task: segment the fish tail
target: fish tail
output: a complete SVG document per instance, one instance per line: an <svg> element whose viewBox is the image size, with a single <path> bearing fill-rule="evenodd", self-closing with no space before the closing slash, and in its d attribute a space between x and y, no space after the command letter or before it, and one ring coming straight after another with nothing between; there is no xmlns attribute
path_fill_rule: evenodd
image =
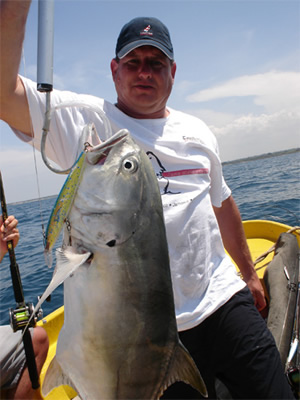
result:
<svg viewBox="0 0 300 400"><path fill-rule="evenodd" d="M208 395L206 387L204 382L196 365L191 356L185 347L184 347L180 341L175 350L171 363L169 370L168 376L163 391L177 381L181 381L185 383L190 385L199 392L202 396L207 397Z"/></svg>

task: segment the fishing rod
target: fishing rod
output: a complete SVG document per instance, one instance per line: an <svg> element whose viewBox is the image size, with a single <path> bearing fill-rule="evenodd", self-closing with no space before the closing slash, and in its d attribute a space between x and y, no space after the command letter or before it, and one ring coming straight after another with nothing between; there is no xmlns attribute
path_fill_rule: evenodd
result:
<svg viewBox="0 0 300 400"><path fill-rule="evenodd" d="M54 27L54 0L39 0L38 7L38 41L37 64L37 91L49 93L53 90L53 49Z"/></svg>
<svg viewBox="0 0 300 400"><path fill-rule="evenodd" d="M46 107L42 131L41 148L41 156L46 166L52 171L58 173L63 173L52 166L46 156L46 139L50 129L51 113L51 109L50 96L53 89L53 60L54 38L54 0L38 0L38 40L37 63L37 90L46 94Z"/></svg>
<svg viewBox="0 0 300 400"><path fill-rule="evenodd" d="M54 0L39 0L38 5L38 41L37 64L37 90L40 92L45 93L46 97L46 107L42 131L41 146L41 154L44 164L53 172L59 174L69 174L72 168L75 164L70 168L63 170L57 168L51 164L46 155L46 140L50 129L51 113L51 92L53 89L53 63L54 41Z"/></svg>
<svg viewBox="0 0 300 400"><path fill-rule="evenodd" d="M49 134L51 117L53 112L61 108L72 107L84 107L94 111L99 115L103 122L105 131L111 136L112 135L110 122L104 112L98 107L82 102L73 102L63 103L55 107L51 111L51 93L53 89L53 63L54 41L54 0L38 0L38 44L37 67L37 90L46 94L46 106L42 131L41 146L41 154L44 164L53 172L59 174L69 174L77 162L76 158L72 166L66 169L59 169L51 164L46 155L46 143L48 132Z"/></svg>
<svg viewBox="0 0 300 400"><path fill-rule="evenodd" d="M41 148L41 155L44 163L51 171L60 174L65 174L70 172L70 169L64 170L59 170L50 163L46 155L46 139L50 129L51 113L51 106L50 99L53 88L53 61L54 39L54 0L39 0L38 5L38 41L37 64L37 90L46 94L46 107L42 131Z"/></svg>
<svg viewBox="0 0 300 400"><path fill-rule="evenodd" d="M36 364L31 335L27 325L30 319L32 320L29 326L35 326L36 318L30 318L33 312L33 307L31 303L25 303L25 302L19 269L16 259L12 240L7 242L7 246L10 260L10 268L11 276L15 299L17 303L17 307L10 310L11 325L15 333L18 329L23 331L22 339L24 346L25 354L30 378L33 389L39 389L39 377ZM1 171L0 172L0 196L3 222L4 224L8 216Z"/></svg>

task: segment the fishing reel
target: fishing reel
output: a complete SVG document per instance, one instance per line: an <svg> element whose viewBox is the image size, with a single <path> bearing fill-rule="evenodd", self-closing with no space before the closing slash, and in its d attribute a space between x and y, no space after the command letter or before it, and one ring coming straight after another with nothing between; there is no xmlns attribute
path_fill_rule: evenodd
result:
<svg viewBox="0 0 300 400"><path fill-rule="evenodd" d="M39 309L37 313L32 317L34 313L34 307L33 303L27 303L24 305L22 305L14 309L12 308L9 310L10 324L14 332L18 331L19 330L23 330L27 325L30 327L35 327L37 320L42 314L42 309Z"/></svg>

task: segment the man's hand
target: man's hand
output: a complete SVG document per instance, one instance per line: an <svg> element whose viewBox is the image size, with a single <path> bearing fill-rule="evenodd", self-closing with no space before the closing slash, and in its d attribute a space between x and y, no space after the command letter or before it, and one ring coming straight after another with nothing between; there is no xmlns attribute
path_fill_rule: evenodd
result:
<svg viewBox="0 0 300 400"><path fill-rule="evenodd" d="M245 281L251 292L254 299L255 305L257 309L261 312L266 306L266 302L265 297L264 290L260 281L256 273L251 276L251 278L246 279L244 278Z"/></svg>

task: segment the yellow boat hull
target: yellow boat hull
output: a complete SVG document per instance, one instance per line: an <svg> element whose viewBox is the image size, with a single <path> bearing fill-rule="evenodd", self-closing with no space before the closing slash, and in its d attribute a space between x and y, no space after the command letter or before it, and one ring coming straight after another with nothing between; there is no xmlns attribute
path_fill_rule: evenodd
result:
<svg viewBox="0 0 300 400"><path fill-rule="evenodd" d="M43 381L45 377L46 372L56 352L56 348L58 336L64 322L64 307L62 306L38 322L37 325L42 326L47 332L49 340L49 348L47 358L42 369L40 376L40 383L42 388ZM77 394L73 389L68 386L60 386L51 391L46 397L47 400L61 400L70 399L74 398Z"/></svg>
<svg viewBox="0 0 300 400"><path fill-rule="evenodd" d="M253 261L273 247L281 233L290 231L291 227L277 222L262 220L251 220L249 221L243 221L243 225ZM62 306L38 322L38 326L43 326L47 332L49 339L50 346L47 358L40 375L41 387L48 367L55 354L57 341L59 333L64 321L64 307ZM71 399L76 396L76 392L68 386L61 386L55 389L44 399L49 400L60 400ZM261 280L268 263L273 259L273 252L271 252L261 261L260 260L256 265L257 272ZM298 245L300 246L300 238L297 234Z"/></svg>

